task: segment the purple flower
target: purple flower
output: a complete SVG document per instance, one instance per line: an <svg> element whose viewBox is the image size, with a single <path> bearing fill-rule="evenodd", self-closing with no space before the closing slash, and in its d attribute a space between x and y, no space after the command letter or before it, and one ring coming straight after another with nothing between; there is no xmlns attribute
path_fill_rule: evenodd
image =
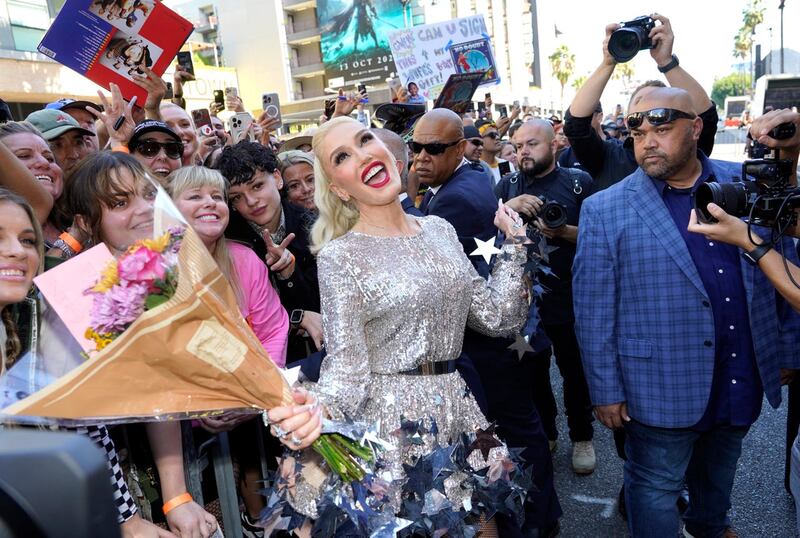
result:
<svg viewBox="0 0 800 538"><path fill-rule="evenodd" d="M90 325L99 333L121 333L144 312L144 303L149 291L149 285L144 283L126 285L114 285L108 292L95 294L90 315Z"/></svg>

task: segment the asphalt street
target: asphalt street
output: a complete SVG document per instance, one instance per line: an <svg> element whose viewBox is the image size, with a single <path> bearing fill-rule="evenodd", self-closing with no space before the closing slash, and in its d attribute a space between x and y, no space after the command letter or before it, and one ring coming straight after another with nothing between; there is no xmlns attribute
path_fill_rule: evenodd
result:
<svg viewBox="0 0 800 538"><path fill-rule="evenodd" d="M795 522L794 505L791 497L784 489L784 461L786 412L785 407L775 410L764 400L762 414L745 439L733 492L731 516L735 528L741 538L790 538L794 536ZM617 511L616 499L622 482L622 462L617 456L611 432L599 423L595 422L595 447L598 463L596 471L590 476L576 476L571 469L571 446L564 414L561 378L554 360L551 369L552 384L559 404L559 442L554 458L556 486L564 512L561 536L566 538L629 537L625 523ZM742 161L744 132L735 130L718 134L713 157L733 161Z"/></svg>

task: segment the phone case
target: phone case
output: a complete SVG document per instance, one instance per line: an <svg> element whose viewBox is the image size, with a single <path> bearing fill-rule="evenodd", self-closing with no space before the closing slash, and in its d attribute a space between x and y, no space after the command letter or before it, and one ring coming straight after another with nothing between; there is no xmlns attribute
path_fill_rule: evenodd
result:
<svg viewBox="0 0 800 538"><path fill-rule="evenodd" d="M228 120L229 130L234 144L244 139L246 133L250 141L255 141L255 137L251 130L248 134L248 131L253 122L253 118L248 112L238 112Z"/></svg>
<svg viewBox="0 0 800 538"><path fill-rule="evenodd" d="M177 56L177 60L179 65L186 71L193 75L195 74L194 72L193 63L190 52L179 52Z"/></svg>
<svg viewBox="0 0 800 538"><path fill-rule="evenodd" d="M262 96L262 106L268 117L278 119L278 123L276 127L281 127L282 125L279 97L277 93L264 93Z"/></svg>
<svg viewBox="0 0 800 538"><path fill-rule="evenodd" d="M197 130L202 136L210 136L213 132L213 128L211 124L210 112L206 109L198 109L191 112L194 123Z"/></svg>

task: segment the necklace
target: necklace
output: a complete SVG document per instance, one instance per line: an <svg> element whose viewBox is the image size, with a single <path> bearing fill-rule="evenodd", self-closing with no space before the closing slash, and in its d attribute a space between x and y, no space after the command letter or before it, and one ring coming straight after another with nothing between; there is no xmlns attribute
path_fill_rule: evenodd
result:
<svg viewBox="0 0 800 538"><path fill-rule="evenodd" d="M384 230L389 229L385 226L381 226L376 224L371 223L362 217L359 218L359 223L363 223L365 225Z"/></svg>

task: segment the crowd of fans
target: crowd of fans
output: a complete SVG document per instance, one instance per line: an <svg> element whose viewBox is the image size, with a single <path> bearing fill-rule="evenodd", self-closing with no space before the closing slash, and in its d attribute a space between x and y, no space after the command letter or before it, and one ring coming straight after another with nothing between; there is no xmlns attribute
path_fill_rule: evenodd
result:
<svg viewBox="0 0 800 538"><path fill-rule="evenodd" d="M598 103L616 65L605 44L603 61L580 89L563 117L538 118L531 108L517 106L495 120L490 100L481 115L436 109L423 114L412 129L397 133L373 126L374 133L402 165L402 206L409 215L439 215L454 227L467 255L476 247L473 238L494 239L494 216L499 198L542 234L547 246L546 270L538 272L528 314L528 337L519 355L508 338L481 335L468 329L457 367L487 417L497 424L500 437L534 470L522 531L499 528L501 536L556 536L562 512L554 486L551 453L557 448L556 405L549 375L551 356L562 374L573 472L587 475L595 470L594 417L614 430L619 456L627 461L618 505L634 536L676 536L682 511L689 536L735 536L727 511L742 439L759 414L763 392L775 406L780 400L780 370L800 368L798 317L768 290L783 276L777 244L752 275L739 268L739 250L721 245L726 240L750 251L735 223L719 210L717 225L690 222L690 195L698 182L731 180L730 168L711 161L718 119L716 105L672 55L673 34L668 19L657 14L650 55L666 77L637 87L627 104L606 115ZM326 353L315 244L311 231L319 213L319 167L309 133L279 142L274 119L264 114L255 121L247 141L234 141L219 120L209 134L198 133L182 98L182 86L192 75L176 69L173 100L164 100L166 85L147 68L138 81L148 92L146 103L126 102L116 85L96 103L62 98L23 119L0 125L0 276L0 300L3 373L30 345L36 314L25 316L20 305L36 298L30 279L99 242L117 254L151 232L156 184L163 186L206 246L235 293L240 311L277 366L301 365L305 379L316 381ZM159 524L179 536L210 536L218 526L214 517L191 499L161 513L148 506L167 505L186 492L181 432L178 423L155 423L123 435L103 426L85 432L107 451L124 536L164 536ZM228 413L196 422L197 440L224 431L231 431L245 536L264 535L256 524L265 502L255 436L262 434L250 415ZM131 493L130 454L144 445L157 480L148 495ZM798 113L777 110L755 120L749 132L759 140L778 122L800 122ZM337 98L330 117L349 116L363 106L359 95ZM425 103L413 81L394 98L399 103ZM796 289L776 285L791 306L798 307ZM780 144L796 159L800 134ZM544 213L553 203L565 218L554 224ZM479 257L469 258L485 279L491 267ZM230 95L227 109L245 111L241 98ZM280 445L265 435L267 450L277 456ZM781 252L796 262L791 244Z"/></svg>

